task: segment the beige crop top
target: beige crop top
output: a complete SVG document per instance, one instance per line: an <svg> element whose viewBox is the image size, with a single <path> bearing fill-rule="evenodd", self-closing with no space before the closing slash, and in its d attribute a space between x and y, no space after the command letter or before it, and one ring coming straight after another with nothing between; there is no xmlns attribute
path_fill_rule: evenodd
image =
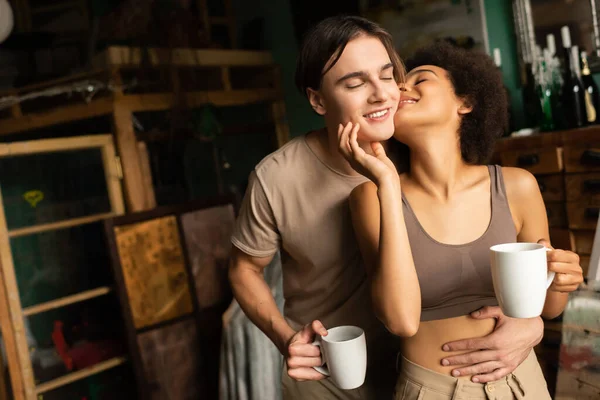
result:
<svg viewBox="0 0 600 400"><path fill-rule="evenodd" d="M486 231L481 237L470 243L458 245L443 244L430 237L420 224L404 195L403 206L407 230L421 289L422 303L421 321L426 321L450 318L468 314L484 306L498 305L494 292L490 267L490 257L489 248L494 245L503 243L516 242L517 234L507 200L501 168L497 166L488 166L491 180L491 216L490 223Z"/></svg>

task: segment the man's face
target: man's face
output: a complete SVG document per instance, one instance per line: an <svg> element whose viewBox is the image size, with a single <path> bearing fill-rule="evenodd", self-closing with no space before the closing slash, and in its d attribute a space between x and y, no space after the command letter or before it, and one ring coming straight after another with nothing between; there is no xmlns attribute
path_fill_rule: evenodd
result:
<svg viewBox="0 0 600 400"><path fill-rule="evenodd" d="M326 118L327 125L336 127L340 123L345 124L349 122L360 123L359 140L368 141L383 141L389 139L394 131L393 117L397 109L400 93L397 83L394 79L394 70L389 56L384 46L378 38L370 36L361 35L349 42L337 62L323 77L321 89L310 98L314 109Z"/></svg>

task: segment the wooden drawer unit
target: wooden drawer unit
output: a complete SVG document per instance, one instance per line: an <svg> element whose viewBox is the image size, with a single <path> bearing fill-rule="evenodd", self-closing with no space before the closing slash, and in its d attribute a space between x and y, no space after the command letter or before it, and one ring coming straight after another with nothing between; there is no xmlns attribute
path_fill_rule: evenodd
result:
<svg viewBox="0 0 600 400"><path fill-rule="evenodd" d="M554 148L510 151L502 152L500 156L501 163L503 166L524 168L534 174L549 174L558 173L563 170L562 148L556 147Z"/></svg>
<svg viewBox="0 0 600 400"><path fill-rule="evenodd" d="M564 148L564 160L566 172L577 172L600 171L600 142L583 146L568 146Z"/></svg>
<svg viewBox="0 0 600 400"><path fill-rule="evenodd" d="M590 201L572 202L567 203L568 224L570 229L586 229L595 230L600 213L600 200L595 201L591 200Z"/></svg>
<svg viewBox="0 0 600 400"><path fill-rule="evenodd" d="M590 256L587 256L583 255L585 256L580 256L580 265L582 268L584 277L587 277L588 273L590 260Z"/></svg>
<svg viewBox="0 0 600 400"><path fill-rule="evenodd" d="M569 225L567 217L567 213L565 209L565 204L562 202L546 202L546 211L548 219L549 227L554 228L565 228Z"/></svg>
<svg viewBox="0 0 600 400"><path fill-rule="evenodd" d="M544 201L554 202L559 201L564 201L565 199L564 177L560 174L555 174L553 175L548 175L536 176L541 193Z"/></svg>
<svg viewBox="0 0 600 400"><path fill-rule="evenodd" d="M504 166L520 167L528 170L535 175L547 210L551 242L554 248L575 251L580 257L580 262L585 278L588 273L595 232L600 212L600 124L588 127L572 130L538 134L525 137L502 139L496 145L495 157ZM539 354L540 364L549 383L556 380L556 367L559 361L558 350L561 346L561 331L563 324L559 321L546 321L544 338L541 344L535 347ZM576 387L574 392L578 392L580 384L575 378L571 382ZM593 387L592 392L597 396L597 388ZM562 399L567 400L566 396L555 396ZM555 333L553 338L548 333ZM588 380L595 383L597 380Z"/></svg>
<svg viewBox="0 0 600 400"><path fill-rule="evenodd" d="M572 232L574 248L573 252L574 251L580 255L590 255L592 250L595 231L593 230L577 230Z"/></svg>
<svg viewBox="0 0 600 400"><path fill-rule="evenodd" d="M553 247L559 249L575 251L575 241L574 237L573 232L565 228L550 228L549 232L550 236L550 240Z"/></svg>
<svg viewBox="0 0 600 400"><path fill-rule="evenodd" d="M565 177L566 194L567 201L580 201L592 198L600 200L600 173L587 173L585 174L567 174Z"/></svg>

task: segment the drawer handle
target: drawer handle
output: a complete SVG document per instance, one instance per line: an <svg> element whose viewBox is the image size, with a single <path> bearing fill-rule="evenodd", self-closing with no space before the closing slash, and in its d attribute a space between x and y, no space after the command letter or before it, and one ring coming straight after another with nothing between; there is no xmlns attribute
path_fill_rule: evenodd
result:
<svg viewBox="0 0 600 400"><path fill-rule="evenodd" d="M580 163L584 165L599 165L600 163L600 151L590 150L585 150L582 154L580 159Z"/></svg>
<svg viewBox="0 0 600 400"><path fill-rule="evenodd" d="M598 219L598 218L600 215L600 208L586 208L584 212L584 218L587 219Z"/></svg>
<svg viewBox="0 0 600 400"><path fill-rule="evenodd" d="M585 180L583 183L583 191L587 192L596 193L600 192L600 180L598 179L592 179L590 180Z"/></svg>
<svg viewBox="0 0 600 400"><path fill-rule="evenodd" d="M522 155L517 158L517 165L521 167L533 166L538 164L540 162L538 154L528 154L526 155ZM599 156L600 158L600 153Z"/></svg>

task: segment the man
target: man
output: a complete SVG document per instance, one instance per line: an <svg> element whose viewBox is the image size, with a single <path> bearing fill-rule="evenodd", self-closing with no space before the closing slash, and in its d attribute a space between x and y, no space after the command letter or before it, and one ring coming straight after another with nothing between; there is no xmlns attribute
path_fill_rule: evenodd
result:
<svg viewBox="0 0 600 400"><path fill-rule="evenodd" d="M325 128L296 138L260 162L252 173L232 240L234 246L229 274L235 297L247 315L273 342L285 357L286 369L282 378L284 399L374 399L391 398L395 381L395 363L399 340L391 335L374 316L371 306L369 287L352 226L347 199L352 189L367 179L357 174L338 151L338 126L350 122L361 124L359 141L386 141L394 133L393 118L399 98L398 84L403 80L403 68L388 33L377 25L359 16L330 17L316 25L307 35L303 43L297 65L296 82L316 112L324 117ZM365 329L368 349L368 368L366 382L361 388L347 391L340 389L311 367L322 364L319 348L311 344L316 334L327 335L325 327L355 325ZM450 344L448 350L477 350L488 347L487 359L505 363L511 371L526 357L531 347L541 339L541 321L518 322L500 317L499 329L487 338ZM283 284L285 300L284 318L278 310L261 273L278 249L282 252ZM476 369L476 374L487 373L480 358L472 367L474 352L446 360L451 364L457 361L467 366L460 372ZM487 317L498 309L483 310L480 317Z"/></svg>

